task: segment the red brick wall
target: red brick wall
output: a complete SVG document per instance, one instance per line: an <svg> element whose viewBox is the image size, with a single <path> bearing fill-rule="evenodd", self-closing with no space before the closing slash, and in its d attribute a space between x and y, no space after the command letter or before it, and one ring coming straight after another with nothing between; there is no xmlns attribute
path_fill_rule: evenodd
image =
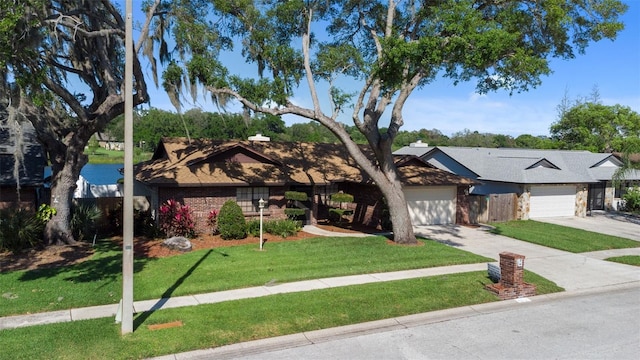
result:
<svg viewBox="0 0 640 360"><path fill-rule="evenodd" d="M190 207L193 213L197 232L205 233L210 230L206 223L209 212L214 209L219 210L226 201L231 200L236 201L236 187L176 187L174 188L158 188L158 200L160 205L168 200L172 199ZM269 208L265 210L263 215L270 219L279 219L286 218L284 211L286 204L283 187L270 187ZM253 213L244 213L247 220L259 217L259 212Z"/></svg>

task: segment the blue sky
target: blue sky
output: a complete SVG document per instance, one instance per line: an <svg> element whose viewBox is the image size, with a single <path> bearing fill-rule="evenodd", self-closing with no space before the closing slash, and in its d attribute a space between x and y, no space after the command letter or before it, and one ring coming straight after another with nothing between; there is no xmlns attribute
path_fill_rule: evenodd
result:
<svg viewBox="0 0 640 360"><path fill-rule="evenodd" d="M551 60L552 75L542 78L542 85L527 92L510 95L503 91L480 95L475 92L473 83L454 85L447 79L442 79L414 92L404 107L405 124L402 130L437 129L446 135L465 130L509 135L516 137L522 134L548 135L550 125L557 120L557 107L567 93L570 99L589 96L594 88L598 88L601 101L606 105L622 104L640 113L640 1L626 1L630 8L622 18L625 28L614 41L606 40L591 44L584 55L579 54L572 60ZM151 99L150 106L175 112L163 90L157 89L149 82ZM185 110L197 106L205 111L219 111L201 97L196 104L185 103ZM310 100L305 91L299 91L293 100L300 106L310 106ZM309 122L305 119L285 117L285 122L289 125L294 122ZM350 113L346 113L340 120L351 125Z"/></svg>

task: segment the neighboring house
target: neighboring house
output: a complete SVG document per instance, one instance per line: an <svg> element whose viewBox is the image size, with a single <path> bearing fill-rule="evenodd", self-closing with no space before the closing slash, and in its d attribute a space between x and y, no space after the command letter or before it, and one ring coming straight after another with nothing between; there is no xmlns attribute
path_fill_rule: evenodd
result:
<svg viewBox="0 0 640 360"><path fill-rule="evenodd" d="M35 210L42 201L42 196L45 160L44 152L36 137L35 131L30 123L26 122L21 125L19 132L7 126L0 125L0 208L19 208L31 210ZM15 155L16 151L21 151L23 155L22 162L18 165L19 175L17 180L14 174L16 164Z"/></svg>
<svg viewBox="0 0 640 360"><path fill-rule="evenodd" d="M341 144L273 142L259 135L247 141L189 140L182 138L166 138L161 140L151 160L137 165L135 170L137 182L146 186L151 194L151 208L157 210L160 204L172 198L192 207L199 230L204 230L208 213L214 209L219 209L229 199L239 204L247 218L259 216L258 200L263 199L268 201L263 214L271 218L285 218L284 210L287 206L285 191L306 192L309 201L301 203L308 209L307 223L314 223L327 218L331 195L342 191L354 196L354 201L349 208L353 210L353 221L371 226L381 226L384 219L386 207L382 196L366 174L358 167ZM473 181L437 169L414 157L398 157L398 165L409 204L409 208L414 224L456 223L456 196L468 190Z"/></svg>
<svg viewBox="0 0 640 360"><path fill-rule="evenodd" d="M73 197L76 198L83 198L87 199L96 198L119 198L123 197L123 192L122 185L116 184L91 184L84 176L80 175L78 180L76 183L76 188Z"/></svg>
<svg viewBox="0 0 640 360"><path fill-rule="evenodd" d="M105 133L99 132L94 135L98 142L100 147L101 147L108 150L112 150L123 151L124 149L124 143L120 141L118 141L112 138L107 134Z"/></svg>
<svg viewBox="0 0 640 360"><path fill-rule="evenodd" d="M483 195L513 193L517 195L517 218L523 219L562 216L575 216L584 217L590 210L617 210L620 191L612 186L612 175L621 165L620 160L612 154L555 150L492 148L430 147L426 144L418 142L398 150L393 154L417 156L440 169L482 182L469 190L471 195ZM640 180L640 172L629 173L627 185Z"/></svg>

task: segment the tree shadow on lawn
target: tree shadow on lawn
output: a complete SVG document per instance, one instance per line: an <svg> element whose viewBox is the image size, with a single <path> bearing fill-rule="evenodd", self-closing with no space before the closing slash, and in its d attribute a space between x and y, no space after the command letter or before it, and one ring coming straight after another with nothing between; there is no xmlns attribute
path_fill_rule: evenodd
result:
<svg viewBox="0 0 640 360"><path fill-rule="evenodd" d="M218 253L225 257L229 255L225 253L220 252L213 249L210 249L196 262L171 286L164 292L158 302L151 307L151 309L142 313L135 319L134 324L134 330L139 328L154 312L161 309L168 301L175 290L180 287L185 280L207 259L212 252Z"/></svg>
<svg viewBox="0 0 640 360"><path fill-rule="evenodd" d="M75 263L72 265L66 265L72 261L65 259L79 256L72 251L61 253L63 259L54 263L50 264L45 268L41 268L25 271L19 279L22 281L32 281L32 280L53 278L63 274L63 280L79 283L86 283L98 281L118 281L122 273L122 253L117 251L119 249L118 244L110 241L104 241L94 245L95 252L91 258L79 263ZM143 257L134 259L134 272L140 272L148 262L156 259ZM107 255L103 254L111 253Z"/></svg>

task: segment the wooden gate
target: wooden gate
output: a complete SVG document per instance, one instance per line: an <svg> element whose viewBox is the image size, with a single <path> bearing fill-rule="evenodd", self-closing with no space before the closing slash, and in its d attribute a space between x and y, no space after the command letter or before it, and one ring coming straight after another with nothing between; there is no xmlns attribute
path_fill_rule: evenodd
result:
<svg viewBox="0 0 640 360"><path fill-rule="evenodd" d="M509 193L505 194L489 194L489 211L488 222L503 222L515 220L517 216L517 207L518 201L517 194L513 193Z"/></svg>

